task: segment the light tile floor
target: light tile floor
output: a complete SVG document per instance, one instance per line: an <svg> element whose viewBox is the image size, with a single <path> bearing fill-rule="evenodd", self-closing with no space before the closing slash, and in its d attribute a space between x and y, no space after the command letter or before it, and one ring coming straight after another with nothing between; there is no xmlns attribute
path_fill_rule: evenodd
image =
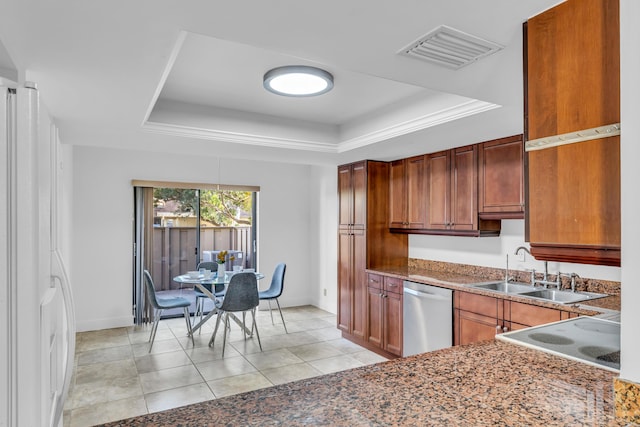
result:
<svg viewBox="0 0 640 427"><path fill-rule="evenodd" d="M202 327L202 333L195 332L195 347L186 336L186 326L183 318L168 319L160 322L152 352L148 353L149 326L109 329L78 334L72 387L65 406L64 425L71 427L90 426L168 409L315 376L380 362L386 359L342 338L336 326L336 316L313 306L304 306L282 309L289 333L286 335L276 310L272 326L268 311L258 311L257 317L263 352L259 348L256 338L244 339L239 327L233 323L223 359L221 350L222 334L219 330L213 349L208 346L215 322L215 317Z"/></svg>

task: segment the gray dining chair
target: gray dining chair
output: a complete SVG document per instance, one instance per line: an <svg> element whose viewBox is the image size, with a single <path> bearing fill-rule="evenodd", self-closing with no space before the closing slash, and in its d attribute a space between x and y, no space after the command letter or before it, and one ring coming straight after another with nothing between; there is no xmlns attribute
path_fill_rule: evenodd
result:
<svg viewBox="0 0 640 427"><path fill-rule="evenodd" d="M154 342L157 329L163 309L184 308L184 315L189 336L191 337L192 343L195 347L194 339L191 327L189 308L191 303L188 299L180 297L166 298L159 298L156 293L153 280L148 270L144 270L144 280L149 301L154 310L153 316L154 322L149 340L150 342L149 352L151 352Z"/></svg>
<svg viewBox="0 0 640 427"><path fill-rule="evenodd" d="M204 303L208 297L208 296L196 288L194 288L195 299L195 309L193 321L195 324L197 316L199 316L201 322L204 315ZM216 298L222 298L225 294L225 285L221 283L218 284L204 283L200 285L204 287L209 291L213 293ZM216 273L218 264L215 262L205 261L199 263L197 267L198 270L203 268ZM199 333L202 332L200 328Z"/></svg>
<svg viewBox="0 0 640 427"><path fill-rule="evenodd" d="M269 307L269 311L271 316L272 324L274 324L273 316L271 306L271 300L275 300L279 311L284 328L286 333L288 333L281 309L278 299L281 295L283 291L286 268L286 263L280 263L276 265L269 288L259 292L259 300L267 300Z"/></svg>
<svg viewBox="0 0 640 427"><path fill-rule="evenodd" d="M209 347L213 347L216 335L221 322L224 322L223 329L223 340L222 357L224 357L227 337L229 329L229 316L236 312L242 312L242 321L243 331L246 340L247 329L245 323L245 316L247 311L251 312L252 318L252 326L251 333L255 332L261 352L262 348L256 321L255 311L259 304L257 281L255 273L249 272L247 273L238 273L234 274L229 283L223 300L215 304L218 311L215 327L209 343Z"/></svg>

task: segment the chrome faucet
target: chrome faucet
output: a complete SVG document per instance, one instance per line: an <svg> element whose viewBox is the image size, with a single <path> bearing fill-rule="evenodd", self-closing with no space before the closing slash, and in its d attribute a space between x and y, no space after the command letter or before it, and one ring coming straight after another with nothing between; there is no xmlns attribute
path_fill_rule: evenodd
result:
<svg viewBox="0 0 640 427"><path fill-rule="evenodd" d="M531 254L530 250L526 247L525 246L521 246L516 249L514 254L517 255L519 254L520 250L523 250L530 255L532 255Z"/></svg>

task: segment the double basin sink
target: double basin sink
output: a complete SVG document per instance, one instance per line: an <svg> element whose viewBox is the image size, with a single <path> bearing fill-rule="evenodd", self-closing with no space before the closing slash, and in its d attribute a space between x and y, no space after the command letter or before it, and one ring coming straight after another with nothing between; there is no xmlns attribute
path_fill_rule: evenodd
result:
<svg viewBox="0 0 640 427"><path fill-rule="evenodd" d="M591 300L608 296L607 294L594 293L590 292L576 292L535 287L525 283L498 281L492 282L484 282L469 285L470 287L492 291L505 294L515 294L521 297L526 297L564 304L569 304Z"/></svg>

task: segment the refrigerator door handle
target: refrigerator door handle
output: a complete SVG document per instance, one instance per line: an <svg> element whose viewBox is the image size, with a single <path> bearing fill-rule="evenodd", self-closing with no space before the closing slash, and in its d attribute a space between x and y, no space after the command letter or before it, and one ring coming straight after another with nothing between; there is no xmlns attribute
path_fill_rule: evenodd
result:
<svg viewBox="0 0 640 427"><path fill-rule="evenodd" d="M56 280L59 281L65 308L66 320L67 346L62 392L55 401L56 406L52 426L58 426L61 419L64 407L64 403L69 390L74 364L75 344L75 332L76 334L74 306L70 283L65 267L64 262L60 254L56 249L51 252L51 264L52 268L51 277Z"/></svg>

